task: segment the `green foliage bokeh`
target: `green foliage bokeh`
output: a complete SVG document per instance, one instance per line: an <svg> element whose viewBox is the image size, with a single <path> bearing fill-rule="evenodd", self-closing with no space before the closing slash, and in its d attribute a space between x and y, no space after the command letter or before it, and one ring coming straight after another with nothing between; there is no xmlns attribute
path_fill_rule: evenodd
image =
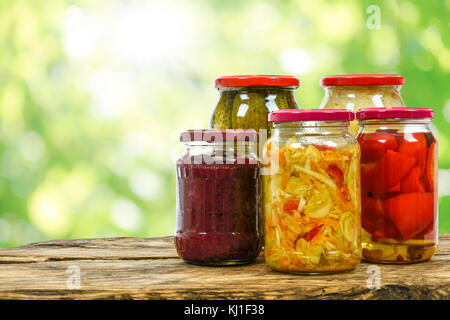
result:
<svg viewBox="0 0 450 320"><path fill-rule="evenodd" d="M174 160L182 149L177 140L180 129L207 127L208 117L217 97L212 81L219 75L240 74L293 74L301 79L302 85L295 95L302 108L318 107L324 92L318 84L322 75L350 73L398 73L407 78L402 94L407 105L432 107L435 112L434 125L438 136L440 176L450 180L450 98L448 94L450 63L450 41L448 23L450 1L375 1L381 20L379 28L368 27L373 1L316 1L304 0L278 1L158 0L138 1L0 0L0 246L13 246L31 242L59 238L127 236L160 236L172 234L175 226L175 193ZM441 181L440 214L440 232L450 232L450 182ZM296 64L295 57L304 58L305 64Z"/></svg>

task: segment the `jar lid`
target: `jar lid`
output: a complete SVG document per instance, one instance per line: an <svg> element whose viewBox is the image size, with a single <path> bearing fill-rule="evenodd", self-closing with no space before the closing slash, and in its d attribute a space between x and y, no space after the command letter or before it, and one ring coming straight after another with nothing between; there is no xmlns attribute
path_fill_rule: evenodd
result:
<svg viewBox="0 0 450 320"><path fill-rule="evenodd" d="M355 119L355 114L351 111L344 109L311 109L307 110L293 109L285 109L283 110L277 110L270 113L268 117L270 122L279 122L302 121L350 121Z"/></svg>
<svg viewBox="0 0 450 320"><path fill-rule="evenodd" d="M188 130L181 132L180 137L180 142L192 142L196 141L211 142L236 141L257 141L257 134L255 130L231 129L196 129L194 130Z"/></svg>
<svg viewBox="0 0 450 320"><path fill-rule="evenodd" d="M228 87L246 87L255 86L294 87L298 88L300 85L300 80L297 78L292 76L278 75L236 75L232 76L224 76L220 77L215 80L215 88Z"/></svg>
<svg viewBox="0 0 450 320"><path fill-rule="evenodd" d="M400 107L391 107L389 108L368 108L360 109L356 114L356 119L362 120L369 119L390 119L394 118L409 119L434 118L434 113L432 109L426 108Z"/></svg>
<svg viewBox="0 0 450 320"><path fill-rule="evenodd" d="M348 75L337 75L325 76L321 78L320 82L321 86L340 86L363 85L403 85L405 82L405 78L398 75L392 74L350 74Z"/></svg>

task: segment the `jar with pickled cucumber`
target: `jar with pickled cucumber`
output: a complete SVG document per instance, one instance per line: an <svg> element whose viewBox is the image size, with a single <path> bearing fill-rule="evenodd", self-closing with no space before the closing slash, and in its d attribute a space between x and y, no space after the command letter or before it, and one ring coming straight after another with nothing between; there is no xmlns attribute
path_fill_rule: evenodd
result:
<svg viewBox="0 0 450 320"><path fill-rule="evenodd" d="M401 96L400 90L405 82L404 78L398 75L390 74L351 74L347 75L338 75L326 76L321 79L321 85L325 90L325 95L319 108L331 109L346 109L355 112L362 108L371 108L400 107L405 105ZM350 125L349 132L355 137L359 129L357 121L352 121Z"/></svg>
<svg viewBox="0 0 450 320"><path fill-rule="evenodd" d="M351 270L358 264L361 258L360 235L361 231L360 216L360 150L357 141L348 132L349 121L354 120L354 113L346 110L283 110L271 112L268 120L274 123L272 135L264 147L263 188L263 204L265 244L265 261L272 269L283 272L307 274L334 273Z"/></svg>
<svg viewBox="0 0 450 320"><path fill-rule="evenodd" d="M265 137L270 136L270 128L268 124L268 115L271 111L286 109L299 109L293 92L301 85L299 79L291 76L269 75L240 75L238 76L226 76L220 77L215 80L215 86L219 92L219 98L217 103L211 114L209 124L210 128L221 129L253 129L258 132L260 141L265 141Z"/></svg>
<svg viewBox="0 0 450 320"><path fill-rule="evenodd" d="M362 109L356 113L361 127L357 137L361 148L362 207L362 253L365 260L382 263L411 263L429 260L438 249L437 142L431 131L432 109L407 107L379 109L375 108Z"/></svg>

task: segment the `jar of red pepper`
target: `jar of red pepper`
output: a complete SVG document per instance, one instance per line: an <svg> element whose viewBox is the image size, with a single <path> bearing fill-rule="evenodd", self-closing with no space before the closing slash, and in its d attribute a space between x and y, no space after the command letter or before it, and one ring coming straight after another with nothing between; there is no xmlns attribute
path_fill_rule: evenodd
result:
<svg viewBox="0 0 450 320"><path fill-rule="evenodd" d="M260 253L262 242L262 226L260 216L258 191L260 182L260 165L256 156L257 134L255 130L191 130L181 133L181 141L186 145L186 151L178 159L176 163L177 183L177 217L175 239L175 243L178 255L188 263L217 266L249 263L255 260Z"/></svg>
<svg viewBox="0 0 450 320"><path fill-rule="evenodd" d="M438 248L437 173L437 142L431 131L431 120L434 116L432 109L420 108L392 107L394 108L368 108L359 110L356 116L361 127L357 137L361 147L362 226L363 230L362 241L363 259L375 262L398 263L410 263L424 261L430 259Z"/></svg>

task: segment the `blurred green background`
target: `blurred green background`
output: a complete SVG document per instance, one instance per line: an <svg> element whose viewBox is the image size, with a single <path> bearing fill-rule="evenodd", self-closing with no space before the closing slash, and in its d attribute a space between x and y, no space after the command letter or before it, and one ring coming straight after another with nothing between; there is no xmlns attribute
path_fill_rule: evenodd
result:
<svg viewBox="0 0 450 320"><path fill-rule="evenodd" d="M219 75L242 74L290 74L300 77L302 84L295 97L303 108L318 107L324 91L318 84L321 76L329 74L358 73L399 73L407 78L401 94L409 106L431 106L437 115L434 124L439 143L440 232L450 232L450 72L449 1L321 1L154 0L129 1L111 0L81 1L0 0L0 247L58 238L129 236L160 236L172 234L175 226L175 191L174 160L182 150L177 138L181 129L207 127L209 114L218 97L212 82ZM377 27L375 17L379 13L381 23Z"/></svg>

